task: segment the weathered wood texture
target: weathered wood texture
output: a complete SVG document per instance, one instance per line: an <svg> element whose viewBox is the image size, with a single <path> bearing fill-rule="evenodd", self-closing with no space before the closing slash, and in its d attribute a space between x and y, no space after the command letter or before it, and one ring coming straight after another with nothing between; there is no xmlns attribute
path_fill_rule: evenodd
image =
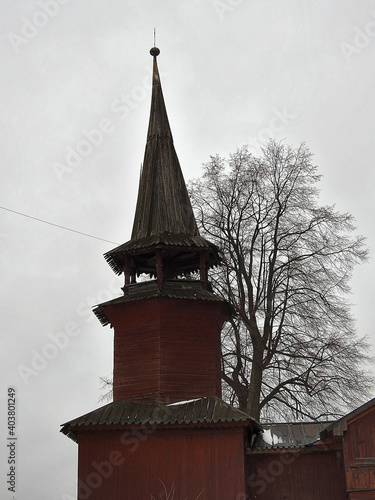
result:
<svg viewBox="0 0 375 500"><path fill-rule="evenodd" d="M221 327L227 313L225 304L221 302L159 298L131 302L107 308L106 312L115 329L114 344L114 400L132 400L142 402L172 402L208 396L221 396L220 337Z"/></svg>
<svg viewBox="0 0 375 500"><path fill-rule="evenodd" d="M244 473L243 428L223 429L196 429L166 430L141 428L133 431L83 432L79 433L79 471L78 500L150 500L154 499L225 500L238 500L244 498Z"/></svg>
<svg viewBox="0 0 375 500"><path fill-rule="evenodd" d="M375 407L371 407L365 412L348 421L346 431L343 435L343 443L345 459L345 467L347 482L347 486L350 500L375 500Z"/></svg>
<svg viewBox="0 0 375 500"><path fill-rule="evenodd" d="M246 456L246 479L248 499L254 500L346 500L346 494L344 465L341 451L335 451L319 453L303 453L297 448L292 451L282 451L266 454L250 454Z"/></svg>

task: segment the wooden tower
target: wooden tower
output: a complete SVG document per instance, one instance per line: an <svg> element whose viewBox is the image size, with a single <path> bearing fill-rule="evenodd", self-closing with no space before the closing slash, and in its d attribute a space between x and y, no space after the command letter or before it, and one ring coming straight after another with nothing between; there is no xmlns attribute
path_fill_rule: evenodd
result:
<svg viewBox="0 0 375 500"><path fill-rule="evenodd" d="M147 141L139 188L139 192L131 240L107 253L105 257L114 271L125 276L124 296L98 306L94 311L104 325L110 323L115 329L114 348L114 400L129 400L154 403L173 402L208 396L221 397L220 335L221 327L228 314L228 306L224 301L210 292L207 277L208 268L219 263L218 251L215 246L200 236L174 146L163 97L156 59L159 50L155 48L151 50L153 57L153 89ZM137 276L142 274L155 279L137 283ZM198 272L200 279L188 280L189 274Z"/></svg>
<svg viewBox="0 0 375 500"><path fill-rule="evenodd" d="M230 316L230 309L225 301L211 292L208 280L208 269L221 263L216 246L200 236L174 146L161 86L157 63L158 50L155 46L150 52L153 57L153 83L149 127L131 240L105 254L105 258L115 273L124 275L123 296L97 306L94 311L101 322L114 328L114 344L113 403L64 424L62 431L79 444L78 499L123 499L182 498L192 500L238 500L244 491L244 430L257 425L249 416L221 401L221 361L220 334L223 323Z"/></svg>

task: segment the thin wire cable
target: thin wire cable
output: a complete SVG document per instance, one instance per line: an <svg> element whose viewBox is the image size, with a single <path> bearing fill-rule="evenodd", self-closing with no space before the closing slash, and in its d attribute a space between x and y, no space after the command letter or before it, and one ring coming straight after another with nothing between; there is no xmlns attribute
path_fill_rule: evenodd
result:
<svg viewBox="0 0 375 500"><path fill-rule="evenodd" d="M41 219L16 211L5 207L0 206L0 209L17 214L18 215L28 218L62 229L82 235L95 239L109 243L113 244L118 245L118 243L111 241L92 235L79 231L63 226L54 223Z"/></svg>

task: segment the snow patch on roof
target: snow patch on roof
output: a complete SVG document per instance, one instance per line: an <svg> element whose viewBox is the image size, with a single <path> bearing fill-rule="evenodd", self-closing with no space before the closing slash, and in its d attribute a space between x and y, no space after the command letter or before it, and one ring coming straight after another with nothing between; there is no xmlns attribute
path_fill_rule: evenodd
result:
<svg viewBox="0 0 375 500"><path fill-rule="evenodd" d="M283 438L276 435L271 432L271 429L266 429L262 431L262 435L263 439L267 444L272 445L276 445L282 443L283 443Z"/></svg>
<svg viewBox="0 0 375 500"><path fill-rule="evenodd" d="M182 401L180 401L173 403L168 404L167 406L179 405L189 403L200 400L201 399L203 398L197 398L195 399L188 400Z"/></svg>

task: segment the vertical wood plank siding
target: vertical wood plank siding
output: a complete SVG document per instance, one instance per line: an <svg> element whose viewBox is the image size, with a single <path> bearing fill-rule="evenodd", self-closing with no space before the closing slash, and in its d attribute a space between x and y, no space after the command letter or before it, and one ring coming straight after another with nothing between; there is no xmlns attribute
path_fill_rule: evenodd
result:
<svg viewBox="0 0 375 500"><path fill-rule="evenodd" d="M344 466L342 453L337 451L321 453L301 453L297 448L290 452L286 452L255 455L247 454L246 461L247 470L246 479L248 498L252 500L346 500L346 492Z"/></svg>
<svg viewBox="0 0 375 500"><path fill-rule="evenodd" d="M347 430L343 435L345 459L345 466L347 482L347 486L350 500L375 500L375 407L372 407L369 411L356 417L353 421L348 421Z"/></svg>
<svg viewBox="0 0 375 500"><path fill-rule="evenodd" d="M242 428L221 429L183 429L159 430L147 429L124 433L118 431L102 432L82 432L79 436L79 477L78 500L148 500L166 498L177 500L236 500L244 498L244 444Z"/></svg>
<svg viewBox="0 0 375 500"><path fill-rule="evenodd" d="M156 298L143 301L128 302L120 306L108 307L108 314L115 329L114 344L114 400L161 401L173 402L208 396L221 397L220 332L224 317L225 305L221 302L198 300L189 300L162 298Z"/></svg>

